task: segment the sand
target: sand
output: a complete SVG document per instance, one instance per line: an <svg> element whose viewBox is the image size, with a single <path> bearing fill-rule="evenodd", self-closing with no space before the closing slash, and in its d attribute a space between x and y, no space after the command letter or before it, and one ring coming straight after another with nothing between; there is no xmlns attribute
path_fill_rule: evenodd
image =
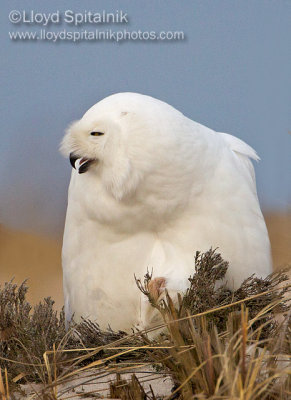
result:
<svg viewBox="0 0 291 400"><path fill-rule="evenodd" d="M85 399L89 399L93 400L100 397L101 398L105 397L108 400L110 400L109 395L109 387L111 382L116 382L116 374L106 373L100 374L100 369L95 371L93 369L88 372L84 372L75 376L69 383L62 384L57 387L58 399L68 399L72 400ZM120 376L123 380L130 381L132 374L135 374L147 394L151 393L149 385L151 386L156 396L169 396L173 387L173 383L170 377L162 373L157 373L150 365L148 367L142 370L133 370L129 373L124 373ZM34 384L32 385L21 385L22 390L25 392L27 400L35 393L41 393L42 385L40 384ZM17 400L20 400L24 397L17 397L16 395Z"/></svg>

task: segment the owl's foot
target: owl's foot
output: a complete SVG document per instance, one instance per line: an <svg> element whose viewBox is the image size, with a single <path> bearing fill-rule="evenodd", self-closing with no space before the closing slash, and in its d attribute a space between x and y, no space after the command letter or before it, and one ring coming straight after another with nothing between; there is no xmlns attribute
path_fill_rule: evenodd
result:
<svg viewBox="0 0 291 400"><path fill-rule="evenodd" d="M148 290L150 294L150 295L154 301L157 301L164 290L166 286L166 279L162 277L158 277L149 281L148 286Z"/></svg>
<svg viewBox="0 0 291 400"><path fill-rule="evenodd" d="M159 306L163 300L166 301L166 293L167 291L175 305L177 301L177 295L178 291L168 288L168 283L166 277L158 277L150 280L147 285L147 289L149 294L150 302L148 300L145 295L141 304L141 322L140 326L144 329L150 329L147 333L148 338L152 340L158 337L162 333L168 332L166 327L162 328L161 327L164 323L162 314L159 309ZM158 307L153 306L152 301L158 306ZM152 328L160 326L157 330Z"/></svg>

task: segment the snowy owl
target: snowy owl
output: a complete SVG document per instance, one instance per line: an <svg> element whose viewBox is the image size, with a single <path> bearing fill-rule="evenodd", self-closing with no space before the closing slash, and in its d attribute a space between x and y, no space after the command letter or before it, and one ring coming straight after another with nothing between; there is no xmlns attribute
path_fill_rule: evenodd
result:
<svg viewBox="0 0 291 400"><path fill-rule="evenodd" d="M81 119L70 126L61 144L61 152L69 158L73 167L68 196L68 203L63 244L63 274L66 316L69 320L73 312L77 321L82 316L97 321L101 327L130 331L133 326L150 326L154 318L149 304L136 285L134 275L141 277L149 270L153 269L153 291L156 297L162 296L165 287L171 292L184 292L188 285L188 277L193 274L195 252L217 247L225 260L231 262L226 276L228 287L237 288L245 278L254 273L263 278L272 271L268 233L257 197L254 170L250 159L259 160L256 152L240 139L225 133L218 133L186 117L170 105L151 97L134 93L119 93L107 97L90 108Z"/></svg>

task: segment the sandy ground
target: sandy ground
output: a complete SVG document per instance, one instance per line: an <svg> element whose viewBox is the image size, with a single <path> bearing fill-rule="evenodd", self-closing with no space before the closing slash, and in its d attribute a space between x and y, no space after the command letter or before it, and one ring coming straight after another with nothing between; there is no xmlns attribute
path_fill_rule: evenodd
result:
<svg viewBox="0 0 291 400"><path fill-rule="evenodd" d="M0 285L14 277L16 283L20 283L27 278L30 289L28 298L32 303L36 303L44 297L51 295L55 301L59 309L63 305L62 284L61 259L61 241L22 232L12 231L0 225ZM266 214L266 220L271 241L274 264L276 268L287 264L291 264L291 214L274 214Z"/></svg>
<svg viewBox="0 0 291 400"><path fill-rule="evenodd" d="M111 382L116 382L116 374L110 374L105 371L102 375L99 370L92 370L89 372L84 372L75 376L69 383L62 384L57 387L58 399L65 399L76 400L85 398L88 400L93 400L97 398L103 398L103 396L108 400L109 400L109 387ZM150 366L142 371L133 369L130 373L122 373L122 380L131 381L131 376L134 373L144 388L145 393L150 394L151 392L149 384L156 396L169 396L173 387L173 383L170 377L161 373L154 372L156 371ZM35 385L22 385L22 389L26 394L28 400L35 392L37 393L41 393L41 385ZM17 397L18 400L20 400L24 397Z"/></svg>

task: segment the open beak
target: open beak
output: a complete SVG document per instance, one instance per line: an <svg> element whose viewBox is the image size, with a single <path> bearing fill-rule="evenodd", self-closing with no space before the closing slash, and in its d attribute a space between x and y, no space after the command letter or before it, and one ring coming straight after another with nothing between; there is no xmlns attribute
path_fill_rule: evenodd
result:
<svg viewBox="0 0 291 400"><path fill-rule="evenodd" d="M77 169L79 174L85 173L89 168L90 164L96 160L90 159L88 159L84 157L82 158L77 156L73 153L70 153L69 159L71 164L74 169Z"/></svg>

